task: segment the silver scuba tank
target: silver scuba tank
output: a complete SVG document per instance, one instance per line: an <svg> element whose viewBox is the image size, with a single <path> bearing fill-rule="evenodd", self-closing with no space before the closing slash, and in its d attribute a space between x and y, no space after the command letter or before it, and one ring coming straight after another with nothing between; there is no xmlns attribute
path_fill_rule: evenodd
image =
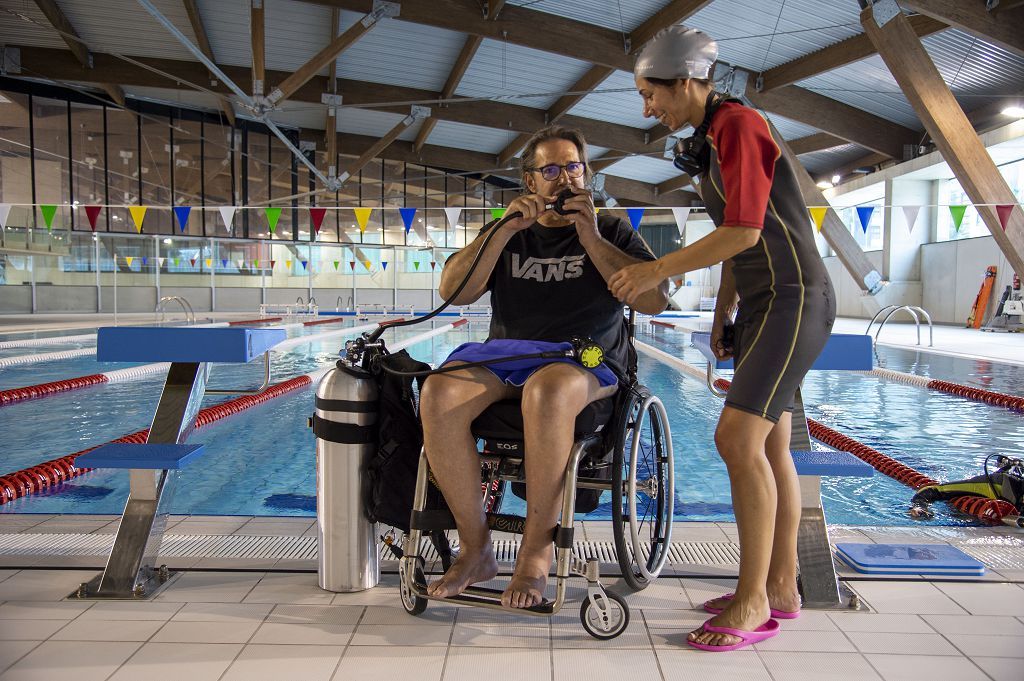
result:
<svg viewBox="0 0 1024 681"><path fill-rule="evenodd" d="M359 367L340 361L319 382L316 393L313 428L316 438L318 566L319 587L334 592L360 591L374 587L379 581L380 569L376 541L375 525L365 518L363 494L363 474L367 460L372 456L376 448L378 415L378 387L370 374Z"/></svg>

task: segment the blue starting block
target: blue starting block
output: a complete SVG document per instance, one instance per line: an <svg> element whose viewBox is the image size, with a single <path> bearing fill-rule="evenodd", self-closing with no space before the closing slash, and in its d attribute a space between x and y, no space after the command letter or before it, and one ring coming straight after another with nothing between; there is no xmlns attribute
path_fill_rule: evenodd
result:
<svg viewBox="0 0 1024 681"><path fill-rule="evenodd" d="M98 330L97 360L118 362L171 362L146 444L111 443L78 457L75 464L82 467L125 469L129 470L130 492L106 566L102 573L74 593L72 597L123 599L151 597L171 576L165 567L157 567L156 561L166 525L168 493L181 469L199 457L204 451L203 444L185 444L206 392L230 393L253 392L260 390L214 391L206 388L211 363L247 363L261 355L267 357L263 388L268 384L270 375L269 350L286 338L286 332L280 329L157 327L105 327Z"/></svg>
<svg viewBox="0 0 1024 681"><path fill-rule="evenodd" d="M983 576L985 572L985 565L957 548L946 544L872 544L845 543L836 545L837 555L856 572L867 574L884 574L888 575L907 574L933 576Z"/></svg>
<svg viewBox="0 0 1024 681"><path fill-rule="evenodd" d="M791 436L792 455L800 481L801 497L801 517L798 535L798 553L801 589L805 607L823 609L845 609L850 600L837 578L820 497L821 476L871 477L875 469L847 452L812 450L801 393L798 388L795 398ZM870 336L851 334L832 334L810 370L870 370L873 364L872 343ZM722 397L727 395L715 386L715 369L733 369L733 360L719 360L711 349L709 332L694 332L691 337L692 344L707 360L707 384L712 393Z"/></svg>

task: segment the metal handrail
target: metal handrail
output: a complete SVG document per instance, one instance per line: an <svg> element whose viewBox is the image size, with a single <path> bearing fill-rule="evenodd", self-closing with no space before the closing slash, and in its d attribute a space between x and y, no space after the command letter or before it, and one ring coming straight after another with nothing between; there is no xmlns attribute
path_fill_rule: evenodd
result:
<svg viewBox="0 0 1024 681"><path fill-rule="evenodd" d="M906 311L913 317L916 327L917 345L921 345L921 337L920 330L921 326L919 314L924 317L929 329L929 347L933 347L934 335L934 331L932 321L929 313L920 306L902 305L888 305L877 312L869 324L864 334L869 336L871 327L880 315L886 314L879 325L878 324L873 342L877 343L881 331L884 326L893 315L901 311Z"/></svg>
<svg viewBox="0 0 1024 681"><path fill-rule="evenodd" d="M208 394L243 395L259 394L269 386L271 377L271 362L270 351L264 352L264 375L262 384L258 388L252 389L213 389L207 388L205 392Z"/></svg>
<svg viewBox="0 0 1024 681"><path fill-rule="evenodd" d="M193 309L186 299L180 296L165 296L159 300L156 312L161 314L160 322L164 321L165 308L165 304L169 302L176 302L180 304L186 316L186 322L192 324L196 322L195 314Z"/></svg>

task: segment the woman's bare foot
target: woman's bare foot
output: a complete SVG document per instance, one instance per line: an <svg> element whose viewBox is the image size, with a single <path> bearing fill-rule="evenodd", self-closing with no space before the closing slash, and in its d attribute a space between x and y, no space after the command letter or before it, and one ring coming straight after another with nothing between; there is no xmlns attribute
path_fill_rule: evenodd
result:
<svg viewBox="0 0 1024 681"><path fill-rule="evenodd" d="M501 600L504 607L521 608L528 608L541 604L544 599L544 592L553 554L553 547L551 543L547 543L543 548L535 551L525 551L521 549L516 561L515 569L508 586L502 595Z"/></svg>
<svg viewBox="0 0 1024 681"><path fill-rule="evenodd" d="M795 613L800 611L802 604L798 590L794 587L788 591L781 589L774 591L769 589L768 596L769 607L776 611L784 613ZM729 595L705 601L705 605L714 609L724 610L732 600L732 595Z"/></svg>
<svg viewBox="0 0 1024 681"><path fill-rule="evenodd" d="M442 598L454 596L463 592L468 587L473 584L493 579L498 574L498 565L491 545L488 541L481 550L473 550L464 546L460 552L458 557L443 576L427 586L427 593L432 596Z"/></svg>
<svg viewBox="0 0 1024 681"><path fill-rule="evenodd" d="M766 600L757 605L750 603L733 599L724 602L725 606L724 611L707 621L712 625L744 631L754 631L766 623L769 619L769 607ZM728 646L740 643L740 639L735 636L705 631L703 626L692 631L688 635L688 640L697 643L713 646Z"/></svg>

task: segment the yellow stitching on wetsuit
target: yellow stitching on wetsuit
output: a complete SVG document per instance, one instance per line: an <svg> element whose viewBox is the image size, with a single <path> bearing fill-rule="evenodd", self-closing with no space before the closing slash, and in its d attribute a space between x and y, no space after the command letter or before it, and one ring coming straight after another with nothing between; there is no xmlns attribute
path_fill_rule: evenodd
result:
<svg viewBox="0 0 1024 681"><path fill-rule="evenodd" d="M776 297L774 269L772 265L771 258L762 230L759 236L759 241L765 253L767 265L771 275L770 289L771 293L771 297L766 311L762 318L762 322L753 340L744 353L743 357L737 359L734 368L734 374L741 367L745 360L750 354L761 336ZM726 200L722 192L714 181L713 176L709 171L708 178L725 205ZM713 139L709 137L716 156L718 155L718 151ZM768 404L762 412L762 416L766 415Z"/></svg>
<svg viewBox="0 0 1024 681"><path fill-rule="evenodd" d="M788 228L775 208L773 200L769 199L769 207L782 228L795 261L800 290L800 300L794 333L788 355L769 396L768 404L770 404L792 359L802 323L802 314L805 295L805 288L802 278L802 269L799 262L799 257L791 238Z"/></svg>

